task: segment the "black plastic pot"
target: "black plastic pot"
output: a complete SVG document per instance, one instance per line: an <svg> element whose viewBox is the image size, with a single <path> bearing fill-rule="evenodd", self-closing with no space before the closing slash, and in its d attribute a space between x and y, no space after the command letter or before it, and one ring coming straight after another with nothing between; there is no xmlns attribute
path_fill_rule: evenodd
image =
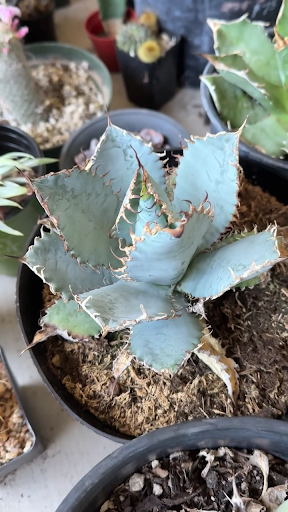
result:
<svg viewBox="0 0 288 512"><path fill-rule="evenodd" d="M12 275L16 275L18 267L18 261L13 259L7 258L5 254L19 257L23 254L26 244L26 240L37 221L38 217L42 212L37 201L32 194L26 198L22 203L23 209L13 208L5 215L5 223L12 228L24 233L22 237L9 235L0 232L0 274ZM0 124L0 156L12 151L19 151L28 153L37 158L44 157L36 143L32 138L21 130L5 124ZM45 164L34 169L37 177L45 174L46 170Z"/></svg>
<svg viewBox="0 0 288 512"><path fill-rule="evenodd" d="M51 8L44 13L34 17L28 18L30 19L21 18L19 24L21 26L27 26L29 30L27 34L24 39L24 43L27 44L41 42L56 41L56 36L54 20L54 13L55 5L51 1Z"/></svg>
<svg viewBox="0 0 288 512"><path fill-rule="evenodd" d="M187 450L211 449L223 446L241 449L259 449L288 461L288 433L287 424L275 420L255 418L224 418L218 419L188 422L158 430L145 435L118 449L102 461L86 474L72 490L60 505L56 512L97 512L103 503L109 498L116 487L122 483L145 464L178 451Z"/></svg>
<svg viewBox="0 0 288 512"><path fill-rule="evenodd" d="M213 48L213 39L212 32L207 23L207 18L227 20L231 20L236 19L248 12L251 19L264 21L274 25L282 0L207 0L203 1L195 0L183 0L179 2L172 0L158 1L160 0L135 0L135 8L138 15L145 10L150 10L156 13L164 31L170 31L174 34L184 38L183 50L179 56L183 64L183 84L187 86L199 87L199 76L202 72L206 63L205 59L197 54L210 53L214 53Z"/></svg>
<svg viewBox="0 0 288 512"><path fill-rule="evenodd" d="M142 109L122 109L124 110L110 111L109 116L112 123L119 127L131 132L139 132L145 128L150 128L160 132L164 135L166 141L171 147L169 154L174 153L180 150L180 144L181 138L190 138L190 136L184 128L173 119L166 115L158 112ZM60 157L60 169L71 169L75 164L74 158L80 151L89 147L90 141L94 138L100 138L107 127L107 116L104 115L88 123L72 135L63 147Z"/></svg>
<svg viewBox="0 0 288 512"><path fill-rule="evenodd" d="M128 54L116 47L117 57L121 73L122 73L128 98L132 102L140 107L158 110L176 94L178 78L178 59L180 42L180 38L175 45L162 57L152 64L145 64L136 57L132 57Z"/></svg>
<svg viewBox="0 0 288 512"><path fill-rule="evenodd" d="M288 159L274 158L263 153L245 143L240 141L239 149L240 159L240 163L247 178L251 179L255 184L259 184L263 190L267 191L286 205L288 201ZM201 82L200 90L202 103L206 113L211 123L211 133L216 133L220 131L228 131L228 127L221 119L216 108L213 100L208 88L204 82ZM212 64L208 63L204 69L203 76L212 74L216 71Z"/></svg>

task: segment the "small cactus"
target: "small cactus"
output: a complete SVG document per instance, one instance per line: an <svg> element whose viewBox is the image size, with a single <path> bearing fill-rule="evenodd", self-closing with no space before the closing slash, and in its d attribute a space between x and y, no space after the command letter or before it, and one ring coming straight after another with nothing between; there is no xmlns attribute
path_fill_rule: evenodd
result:
<svg viewBox="0 0 288 512"><path fill-rule="evenodd" d="M44 103L44 97L41 90L34 81L28 64L23 49L20 39L25 36L28 31L27 27L23 27L18 30L18 19L21 15L21 11L15 7L0 5L0 12L0 104L5 114L14 118L18 123L33 123L37 122L43 118L42 106Z"/></svg>
<svg viewBox="0 0 288 512"><path fill-rule="evenodd" d="M100 13L100 17L106 34L110 37L116 38L122 26L123 21L126 9L126 0L98 0L99 7Z"/></svg>
<svg viewBox="0 0 288 512"><path fill-rule="evenodd" d="M140 25L135 22L126 24L122 26L121 30L118 35L116 40L116 44L118 48L133 57L137 55L139 49L145 42L151 38L151 33L149 29L144 25Z"/></svg>
<svg viewBox="0 0 288 512"><path fill-rule="evenodd" d="M140 60L145 63L150 64L156 61L160 58L161 54L161 49L157 41L149 39L140 46L137 52L137 55Z"/></svg>

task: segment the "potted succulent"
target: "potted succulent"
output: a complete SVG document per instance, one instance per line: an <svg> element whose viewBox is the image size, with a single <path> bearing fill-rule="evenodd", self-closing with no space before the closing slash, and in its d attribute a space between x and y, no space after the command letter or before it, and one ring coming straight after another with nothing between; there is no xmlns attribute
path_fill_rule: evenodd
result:
<svg viewBox="0 0 288 512"><path fill-rule="evenodd" d="M274 24L281 2L281 0L256 0L250 1L228 0L207 0L201 3L199 0L183 0L178 4L173 0L165 0L165 2L160 2L157 0L135 0L135 8L138 15L147 10L155 12L164 30L183 38L180 55L183 79L183 85L194 87L199 87L199 75L203 72L205 65L205 60L200 54L213 52L213 37L206 22L207 18L223 19L227 21L239 17L248 12L251 19L261 20L269 24Z"/></svg>
<svg viewBox="0 0 288 512"><path fill-rule="evenodd" d="M111 81L109 73L99 59L89 53L71 46L57 43L41 43L25 46L26 54L20 40L27 32L27 28L23 27L17 30L17 19L20 15L20 11L17 7L0 6L0 74L7 79L1 80L0 89L0 119L22 129L33 137L44 152L45 156L58 158L62 144L66 141L72 131L78 128L86 121L102 113L111 97Z"/></svg>
<svg viewBox="0 0 288 512"><path fill-rule="evenodd" d="M273 173L287 179L288 175L288 165L286 160L288 139L288 97L286 87L287 64L286 59L286 40L288 33L287 15L288 11L288 3L284 0L274 28L274 37L273 42L265 31L265 27L258 23L249 21L246 16L232 22L227 23L217 20L207 20L213 31L216 55L205 55L210 62L206 68L202 77L201 92L204 108L213 125L212 130L227 129L234 129L246 122L242 132L240 146L240 155L245 163L244 169L247 163L258 173L260 178L263 173ZM241 33L241 39L237 36Z"/></svg>
<svg viewBox="0 0 288 512"><path fill-rule="evenodd" d="M116 450L87 473L76 485L58 507L56 512L102 512L112 510L116 512L127 510L163 511L172 510L223 510L244 511L255 510L284 512L287 508L286 496L288 479L287 472L288 447L287 442L287 426L273 420L234 418L230 420L225 419L188 422L177 426L169 427L147 434Z"/></svg>
<svg viewBox="0 0 288 512"><path fill-rule="evenodd" d="M21 262L17 287L17 312L27 345L32 348L37 365L53 393L74 415L93 428L125 440L164 425L183 421L189 417L254 413L260 410L276 417L286 412L287 400L285 385L278 384L276 395L262 396L263 388L271 389L271 372L268 379L261 365L276 364L275 358L285 359L281 329L285 329L285 271L282 263L288 256L286 246L274 224L267 227L267 219L287 224L287 208L245 183L239 191L238 145L241 131L187 140L177 169L165 171L158 155L138 137L114 126L110 122L97 147L94 155L85 167L75 167L33 181L32 186L48 217ZM252 359L248 347L256 328L257 336L253 346L255 357L268 357L263 361L255 361L264 372L251 401L245 393L255 382L247 377ZM257 317L240 326L240 338L234 338L240 315L251 315L255 309ZM250 289L242 295L249 304L241 309L239 296L227 290L246 288ZM272 302L279 332L274 332L274 320L269 322ZM224 346L232 335L228 329L232 329L234 345L225 352ZM281 367L281 381L286 382L286 367ZM278 261L282 265L275 270L275 275L268 272ZM205 320L206 316L214 328L213 337ZM255 225L257 220L264 231L258 233ZM259 327L261 320L265 323L262 337ZM273 285L270 289L268 278L273 275ZM28 287L31 300L25 301ZM235 358L242 369L238 373Z"/></svg>
<svg viewBox="0 0 288 512"><path fill-rule="evenodd" d="M98 0L99 10L92 12L86 20L85 27L87 34L93 45L96 52L111 72L117 72L119 69L115 47L115 39L123 23L137 18L132 8L126 8L126 0Z"/></svg>
<svg viewBox="0 0 288 512"><path fill-rule="evenodd" d="M132 102L141 107L158 110L174 96L177 90L178 70L178 56L180 40L160 30L157 18L152 12L143 12L137 21L128 23L122 26L116 39L116 43L117 55L120 68L123 77L128 98Z"/></svg>
<svg viewBox="0 0 288 512"><path fill-rule="evenodd" d="M31 232L40 213L37 202L33 197L32 190L26 178L26 174L29 178L34 178L45 174L46 165L55 162L55 159L43 158L41 152L35 142L26 134L18 129L5 125L0 125L0 133L1 137L0 146L0 175L1 179L0 190L0 274L16 275L18 267L18 261L7 257L7 255L16 257L23 253L26 243L26 238Z"/></svg>
<svg viewBox="0 0 288 512"><path fill-rule="evenodd" d="M31 43L45 41L55 41L56 37L54 21L54 15L55 5L54 0L20 0L16 3L21 12L20 25L28 27L28 31L24 38L24 43Z"/></svg>

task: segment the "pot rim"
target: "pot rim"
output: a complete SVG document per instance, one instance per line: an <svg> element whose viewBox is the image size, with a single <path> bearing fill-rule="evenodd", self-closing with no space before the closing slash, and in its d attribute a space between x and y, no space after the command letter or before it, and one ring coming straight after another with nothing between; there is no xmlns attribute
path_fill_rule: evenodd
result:
<svg viewBox="0 0 288 512"><path fill-rule="evenodd" d="M284 178L288 179L288 161L280 158L274 158L261 152L252 146L240 140L239 147L240 156L247 159L252 160L260 164L263 164L273 168L273 172ZM227 125L221 120L207 85L201 80L200 89L201 100L205 111L211 123L217 129L225 132L229 131ZM206 76L214 73L215 69L213 65L209 61L204 70L202 76Z"/></svg>
<svg viewBox="0 0 288 512"><path fill-rule="evenodd" d="M113 124L117 125L117 120L124 118L133 118L137 119L140 115L146 116L148 120L152 117L159 119L159 121L175 128L175 130L180 130L179 135L179 147L174 147L168 150L171 152L181 149L180 142L180 137L190 139L190 135L186 129L182 126L173 118L161 112L150 109L140 108L130 108L114 110L93 119L86 123L79 129L73 133L63 146L60 155L59 165L61 169L64 169L64 159L69 148L74 145L79 135L86 131L89 131L93 125L102 122L103 118L107 117L107 127L109 118Z"/></svg>
<svg viewBox="0 0 288 512"><path fill-rule="evenodd" d="M146 463L165 456L177 451L209 448L211 449L223 446L235 448L260 449L288 461L288 431L287 424L283 421L254 417L233 417L201 420L194 420L156 430L133 440L128 444L117 449L90 470L74 487L58 507L56 512L90 512L95 510L110 497L112 491L134 472Z"/></svg>

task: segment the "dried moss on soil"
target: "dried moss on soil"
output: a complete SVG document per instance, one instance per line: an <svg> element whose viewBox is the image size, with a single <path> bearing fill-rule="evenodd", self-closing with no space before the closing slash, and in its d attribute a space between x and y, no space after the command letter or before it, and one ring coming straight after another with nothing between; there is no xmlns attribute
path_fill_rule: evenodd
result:
<svg viewBox="0 0 288 512"><path fill-rule="evenodd" d="M229 357L233 357L239 366L240 392L238 404L234 407L223 382L214 374L194 354L175 376L159 374L134 362L120 377L118 383L113 384L112 361L123 346L118 342L69 343L57 338L50 339L44 345L50 367L71 394L102 421L123 433L137 436L154 429L190 419L251 414L277 418L286 413L288 404L288 264L281 263L274 267L266 284L235 293L231 291L214 301L206 303L207 317L213 329L213 334L220 339ZM240 193L239 218L232 224L235 229L252 228L257 224L259 230L265 229L268 223L275 220L280 227L288 227L288 206L284 206L268 194L244 180ZM46 288L44 301L50 300Z"/></svg>

